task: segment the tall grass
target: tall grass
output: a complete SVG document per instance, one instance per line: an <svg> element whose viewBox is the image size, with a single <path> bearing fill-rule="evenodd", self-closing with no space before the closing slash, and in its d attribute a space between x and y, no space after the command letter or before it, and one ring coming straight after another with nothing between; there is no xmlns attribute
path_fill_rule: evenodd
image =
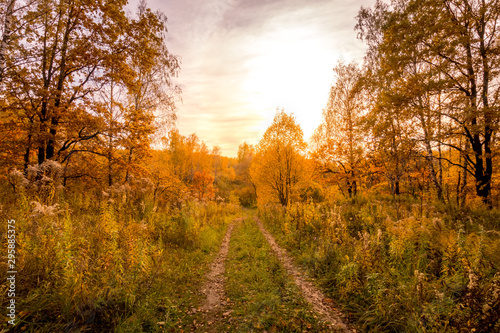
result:
<svg viewBox="0 0 500 333"><path fill-rule="evenodd" d="M259 214L283 245L289 249L321 282L323 286L351 316L351 320L363 331L410 332L488 332L500 330L500 222L498 212L477 209L473 211L460 211L447 207L432 207L401 200L397 205L391 201L362 198L337 204L294 204L287 210L273 206L260 207Z"/></svg>
<svg viewBox="0 0 500 333"><path fill-rule="evenodd" d="M64 189L48 184L46 194L41 198L39 189L31 191L28 187L16 188L16 195L4 197L1 215L4 222L0 225L1 247L7 249L6 228L6 219L15 219L17 228L17 291L16 295L17 325L12 328L5 319L0 327L25 332L70 332L83 330L93 332L116 331L121 332L156 331L175 326L182 321L182 307L187 305L189 297L195 297L193 290L197 290L201 284L208 264L216 252L222 238L228 220L238 209L233 205L212 202L202 203L186 200L180 209L158 207L150 192L123 188L113 192L101 194L64 193ZM6 293L1 290L0 305L4 309L7 304ZM5 281L6 269L1 269L0 278Z"/></svg>

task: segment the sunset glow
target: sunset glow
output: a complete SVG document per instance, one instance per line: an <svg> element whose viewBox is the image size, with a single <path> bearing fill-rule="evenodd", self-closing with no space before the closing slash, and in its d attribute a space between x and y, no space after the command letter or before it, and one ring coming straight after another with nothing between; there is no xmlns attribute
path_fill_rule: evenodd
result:
<svg viewBox="0 0 500 333"><path fill-rule="evenodd" d="M342 1L224 1L217 0L207 1L196 0L163 2L158 0L150 3L152 7L162 10L168 16L169 50L180 57L182 62L178 83L182 89L182 102L178 101L177 126L182 134L195 133L210 146L219 145L225 155L235 156L238 145L245 141L255 145L271 121L277 108L284 108L295 115L307 140L321 120L321 113L326 102L333 75L332 69L340 59L361 61L365 50L365 45L356 39L355 18L361 5L369 6L373 1L354 1L347 4Z"/></svg>
<svg viewBox="0 0 500 333"><path fill-rule="evenodd" d="M252 108L262 112L263 124L259 130L263 132L268 126L273 114L268 111L282 106L286 110L295 114L306 134L310 134L320 121L322 108L326 100L331 80L331 72L324 69L329 67L331 60L335 55L325 51L320 39L314 37L318 35L318 31L309 27L292 27L278 30L268 36L263 36L258 48L268 51L254 58L251 63L252 70L246 78L244 86L245 93L252 97L249 102Z"/></svg>

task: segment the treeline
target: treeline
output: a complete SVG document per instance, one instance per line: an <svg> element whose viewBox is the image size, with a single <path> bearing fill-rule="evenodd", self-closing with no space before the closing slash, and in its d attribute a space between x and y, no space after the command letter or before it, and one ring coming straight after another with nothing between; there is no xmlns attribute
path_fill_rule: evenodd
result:
<svg viewBox="0 0 500 333"><path fill-rule="evenodd" d="M426 173L436 192L437 197L442 200L455 187L458 200L464 202L469 183L474 193L488 205L492 204L493 193L497 196L493 166L499 154L495 142L498 137L499 104L498 67L499 56L498 33L500 6L499 1L398 1L389 6L379 1L372 10L362 8L358 16L358 31L369 47L366 64L368 92L376 97L369 115L373 124L373 137L371 141L375 147L385 147L391 166L383 166L392 169L392 177L396 182L402 177L408 160L412 160L416 149L426 167ZM443 165L453 169L455 173L445 173Z"/></svg>
<svg viewBox="0 0 500 333"><path fill-rule="evenodd" d="M115 169L124 167L128 177L147 154L152 143L165 136L175 120L174 98L178 88L172 81L179 69L179 61L166 47L166 16L160 12L154 12L142 1L132 15L124 9L128 1L67 1L9 0L6 4L0 54L1 134L1 165L4 174L14 167L25 172L31 164L41 164L47 160L57 161L64 166L64 179L71 179L92 176L95 163L108 169L107 184L113 186Z"/></svg>
<svg viewBox="0 0 500 333"><path fill-rule="evenodd" d="M179 60L166 48L166 17L141 3L132 16L125 9L126 2L9 0L5 5L0 58L2 103L0 162L3 176L15 169L27 176L29 166L52 160L62 164L62 185L77 184L101 189L130 182L131 178L148 178L159 190L154 193L169 193L175 202L182 188L198 199L237 198L245 205L252 206L256 200L277 202L285 206L294 201L319 200L328 193L354 197L361 191L390 194L395 198L404 193L422 199L432 198L461 206L476 198L491 207L498 202L498 177L494 168L498 155L499 86L498 1L394 1L389 5L379 1L371 8L360 8L356 30L369 47L363 65L339 63L334 69L334 80L321 122L308 145L294 119L281 110L257 147L242 144L237 161L222 157L218 148L210 150L194 136L184 137L174 130L176 85L172 81L179 69Z"/></svg>
<svg viewBox="0 0 500 333"><path fill-rule="evenodd" d="M386 3L377 1L373 8L360 8L357 27L359 37L369 45L363 65L339 62L334 69L334 81L321 123L315 132L307 153L300 129L292 118L279 114L258 145L255 176L256 182L261 182L261 192L271 193L275 200L286 206L293 188L306 179L313 179L328 188L335 184L346 197L353 197L361 190L390 194L395 198L402 194L421 198L425 197L464 206L467 200L476 198L488 206L498 205L498 174L494 167L498 160L499 88L499 1L405 1Z"/></svg>
<svg viewBox="0 0 500 333"><path fill-rule="evenodd" d="M165 205L179 206L183 200L194 198L201 200L229 200L232 190L245 182L244 171L236 160L221 156L220 148L209 149L196 135L184 136L175 131L175 100L180 90L172 81L180 69L178 58L169 52L166 43L166 16L147 7L142 1L131 15L126 9L127 1L64 1L12 0L5 3L0 57L1 131L0 162L1 174L17 192L28 185L49 180L69 189L84 190L88 193L115 190L126 184L130 187L142 178L154 195L155 201L169 198ZM255 201L252 191L238 190L242 200L249 205ZM42 204L51 205L58 200L41 200ZM31 187L32 192L40 191L39 186ZM244 156L239 161L245 165ZM57 172L50 171L54 165Z"/></svg>

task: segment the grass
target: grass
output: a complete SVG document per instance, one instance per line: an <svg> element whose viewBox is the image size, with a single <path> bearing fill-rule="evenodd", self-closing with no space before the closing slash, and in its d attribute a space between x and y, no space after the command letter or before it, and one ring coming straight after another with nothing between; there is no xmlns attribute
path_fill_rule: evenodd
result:
<svg viewBox="0 0 500 333"><path fill-rule="evenodd" d="M231 238L229 254L226 269L227 280L226 287L229 306L227 310L232 315L217 323L218 327L216 331L233 332L298 332L309 331L314 332L329 331L329 327L318 319L307 302L302 297L298 288L293 282L279 262L252 218L247 218L236 227Z"/></svg>
<svg viewBox="0 0 500 333"><path fill-rule="evenodd" d="M8 328L12 332L74 332L82 330L92 332L184 332L199 328L219 332L275 332L330 331L329 327L318 319L275 256L250 215L234 228L226 266L227 306L215 317L195 310L203 304L204 298L200 291L211 263L217 254L229 221L243 214L232 205L187 201L177 208L159 208L147 194L115 194L108 197L58 194L57 205L50 195L45 200L20 192L4 199L0 216L3 221L16 219L16 295L17 325L13 328L4 321L0 323L0 332ZM287 210L270 206L260 208L259 214L280 245L287 249L321 284L326 293L349 315L349 321L365 332L486 332L500 329L500 240L499 212L476 209L463 210L401 201L396 207L389 201L362 198L337 205L294 204ZM0 307L5 309L8 301L4 283L0 288ZM0 237L0 247L7 249L7 237ZM6 268L3 260L0 278L5 281ZM7 223L1 223L0 235L6 235Z"/></svg>
<svg viewBox="0 0 500 333"><path fill-rule="evenodd" d="M192 320L190 313L193 304L201 302L203 297L197 291L201 288L210 265L217 253L218 247L225 233L227 224L219 227L207 229L200 235L203 240L200 245L194 248L171 248L163 265L165 273L159 278L155 289L148 292L145 299L141 302L143 306L138 312L125 320L116 328L116 332L159 332L182 331L189 326Z"/></svg>
<svg viewBox="0 0 500 333"><path fill-rule="evenodd" d="M135 206L131 203L91 200L59 201L59 211L55 214L34 214L26 197L20 196L15 203L3 208L2 218L16 218L17 254L16 326L12 327L5 321L0 322L0 331L7 328L12 332L69 332L83 330L91 332L163 332L181 329L192 321L188 313L192 303L200 302L200 296L197 292L204 281L209 265L215 257L229 222L238 211L226 205L189 203L180 211L161 211L141 209L149 203ZM0 304L4 309L8 301L6 293L2 292L0 296ZM6 238L1 238L1 248L6 248ZM2 224L0 234L5 234L6 225ZM0 277L4 281L6 270L2 269Z"/></svg>
<svg viewBox="0 0 500 333"><path fill-rule="evenodd" d="M486 332L500 330L500 252L498 212L480 210L459 212L450 208L426 205L423 210L410 202L394 206L390 201L362 199L346 202L335 205L294 204L285 211L278 207L261 207L259 213L268 230L273 233L278 243L289 251L300 265L306 268L321 284L326 293L338 303L349 316L349 320L362 332Z"/></svg>

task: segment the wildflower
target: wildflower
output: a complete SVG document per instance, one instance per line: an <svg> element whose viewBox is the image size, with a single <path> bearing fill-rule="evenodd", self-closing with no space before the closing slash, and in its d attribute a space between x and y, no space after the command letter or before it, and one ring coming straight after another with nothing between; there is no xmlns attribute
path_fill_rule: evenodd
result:
<svg viewBox="0 0 500 333"><path fill-rule="evenodd" d="M362 246L364 251L368 251L370 248L371 243L370 238L370 236L368 232L366 231L364 231L362 235L360 232L360 237L362 241Z"/></svg>
<svg viewBox="0 0 500 333"><path fill-rule="evenodd" d="M436 289L434 289L435 294L437 299L441 301L445 300L444 299L444 293L439 291Z"/></svg>
<svg viewBox="0 0 500 333"><path fill-rule="evenodd" d="M417 279L417 282L416 287L418 295L419 298L422 299L423 293L423 284L425 276L424 273L422 273L415 269L414 274Z"/></svg>
<svg viewBox="0 0 500 333"><path fill-rule="evenodd" d="M414 274L417 279L418 284L419 283L423 282L425 277L424 273L422 273L417 270L416 271L415 269Z"/></svg>
<svg viewBox="0 0 500 333"><path fill-rule="evenodd" d="M39 171L38 166L29 165L26 170L26 174L28 179L33 180L38 176Z"/></svg>
<svg viewBox="0 0 500 333"><path fill-rule="evenodd" d="M472 269L469 269L468 274L469 281L467 285L468 290L472 290L478 287L478 281L479 279Z"/></svg>
<svg viewBox="0 0 500 333"><path fill-rule="evenodd" d="M42 204L36 201L32 201L31 203L33 207L32 212L33 212L32 217L45 216L53 216L61 212L61 210L59 210L59 206L58 204L50 205L52 206Z"/></svg>
<svg viewBox="0 0 500 333"><path fill-rule="evenodd" d="M9 177L11 182L14 186L19 187L26 188L29 184L29 183L28 179L25 178L22 172L21 172L15 168L9 173Z"/></svg>
<svg viewBox="0 0 500 333"><path fill-rule="evenodd" d="M46 174L50 174L53 177L59 176L61 172L63 169L62 165L56 161L52 160L47 160L43 162L43 163L39 165L39 170Z"/></svg>
<svg viewBox="0 0 500 333"><path fill-rule="evenodd" d="M382 230L379 228L377 231L377 243L381 243L380 242L382 238Z"/></svg>
<svg viewBox="0 0 500 333"><path fill-rule="evenodd" d="M492 281L491 287L489 288L488 293L485 299L485 303L483 304L482 311L485 314L491 310L494 306L496 304L500 301L500 273L496 273Z"/></svg>
<svg viewBox="0 0 500 333"><path fill-rule="evenodd" d="M441 219L439 218L433 218L432 221L433 227L438 231L442 231L443 227L443 223Z"/></svg>

